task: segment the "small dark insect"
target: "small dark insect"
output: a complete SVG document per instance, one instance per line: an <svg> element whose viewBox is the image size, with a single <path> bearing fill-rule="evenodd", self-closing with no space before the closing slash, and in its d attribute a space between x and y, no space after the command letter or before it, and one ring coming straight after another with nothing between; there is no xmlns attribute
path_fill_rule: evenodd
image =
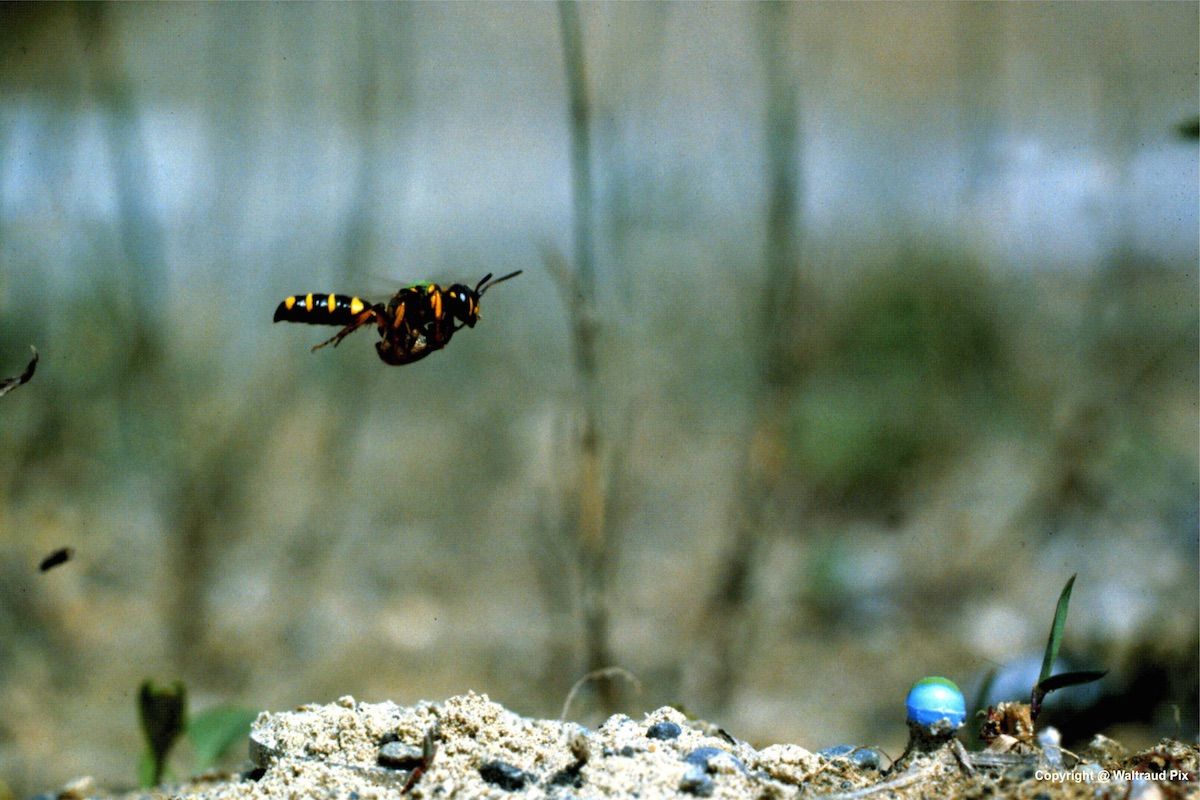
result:
<svg viewBox="0 0 1200 800"><path fill-rule="evenodd" d="M376 350L382 360L389 365L401 365L415 362L446 346L454 334L463 327L474 327L480 316L479 299L490 287L523 273L519 270L493 280L491 273L483 277L473 289L463 284L455 284L445 288L433 283L418 283L402 288L388 302L371 304L356 296L312 293L288 296L275 310L274 321L300 322L310 324L343 326L337 334L314 347L314 351L329 344L338 345L342 339L365 325L375 324L380 337Z"/></svg>
<svg viewBox="0 0 1200 800"><path fill-rule="evenodd" d="M23 372L18 376L4 379L0 379L0 396L7 394L19 386L28 382L34 374L38 361L38 354L35 347L31 346L33 356Z"/></svg>
<svg viewBox="0 0 1200 800"><path fill-rule="evenodd" d="M43 558L39 565L39 571L43 573L67 562L73 557L75 552L74 548L68 547L64 547L55 550Z"/></svg>

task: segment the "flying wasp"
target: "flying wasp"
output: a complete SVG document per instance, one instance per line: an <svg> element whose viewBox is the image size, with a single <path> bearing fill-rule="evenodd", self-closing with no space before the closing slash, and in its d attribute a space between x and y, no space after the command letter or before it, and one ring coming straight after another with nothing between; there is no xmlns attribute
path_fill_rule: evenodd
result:
<svg viewBox="0 0 1200 800"><path fill-rule="evenodd" d="M522 274L522 269L494 279L489 272L472 288L461 283L444 288L435 283L421 282L402 288L385 303L369 303L356 296L312 293L288 296L276 309L273 320L343 327L334 336L313 347L313 351L330 344L337 346L345 337L364 326L375 324L380 337L375 346L380 358L387 364L400 365L413 363L446 346L456 332L463 327L474 327L480 316L479 299L490 287Z"/></svg>

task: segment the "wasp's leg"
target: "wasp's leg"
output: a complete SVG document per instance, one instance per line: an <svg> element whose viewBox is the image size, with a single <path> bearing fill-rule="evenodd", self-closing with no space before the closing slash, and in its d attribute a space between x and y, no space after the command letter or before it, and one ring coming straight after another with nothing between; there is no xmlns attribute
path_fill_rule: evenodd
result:
<svg viewBox="0 0 1200 800"><path fill-rule="evenodd" d="M347 325L331 338L311 348L313 352L330 344L336 347L340 341L361 327L376 320L377 316L376 310L372 308L365 311L358 315L351 323Z"/></svg>
<svg viewBox="0 0 1200 800"><path fill-rule="evenodd" d="M390 365L406 365L420 360L440 348L425 346L423 338L420 345L398 347L392 342L385 339L376 343L376 349L381 360Z"/></svg>
<svg viewBox="0 0 1200 800"><path fill-rule="evenodd" d="M402 365L412 363L423 358L440 347L436 346L425 334L419 330L406 326L390 332L376 343L377 352L383 361L391 365Z"/></svg>

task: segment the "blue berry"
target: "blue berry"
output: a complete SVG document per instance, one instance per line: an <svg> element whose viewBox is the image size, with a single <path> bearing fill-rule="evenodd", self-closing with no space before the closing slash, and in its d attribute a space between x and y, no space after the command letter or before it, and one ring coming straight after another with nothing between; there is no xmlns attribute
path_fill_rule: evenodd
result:
<svg viewBox="0 0 1200 800"><path fill-rule="evenodd" d="M965 701L962 693L952 681L942 677L926 677L916 682L906 698L907 721L927 728L944 719L948 721L952 729L957 729L965 722L966 714Z"/></svg>

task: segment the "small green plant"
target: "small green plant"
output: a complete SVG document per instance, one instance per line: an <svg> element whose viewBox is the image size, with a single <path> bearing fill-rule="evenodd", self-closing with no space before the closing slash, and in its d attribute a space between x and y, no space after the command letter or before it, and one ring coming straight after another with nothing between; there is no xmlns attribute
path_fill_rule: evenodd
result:
<svg viewBox="0 0 1200 800"><path fill-rule="evenodd" d="M147 747L139 766L139 777L142 787L156 786L162 779L167 757L176 740L183 733L186 717L186 688L180 680L169 685L161 686L148 679L143 681L139 689L139 717Z"/></svg>
<svg viewBox="0 0 1200 800"><path fill-rule="evenodd" d="M1075 685L1081 685L1099 680L1106 675L1107 671L1078 671L1052 675L1053 664L1057 658L1060 646L1064 633L1070 597L1076 577L1072 575L1065 585L1060 595L1046 647L1038 681L1032 689L1030 705L1031 718L1035 721L1040 712L1042 703L1047 694L1052 691Z"/></svg>
<svg viewBox="0 0 1200 800"><path fill-rule="evenodd" d="M1035 746L1036 720L1040 713L1043 700L1049 692L1071 686L1085 684L1098 680L1108 673L1101 671L1078 671L1052 675L1053 665L1057 658L1064 632L1070 597L1076 576L1072 575L1060 594L1038 679L1032 689L1029 703L1003 701L978 714L985 719L979 732L979 739L991 748L1001 736L1012 737L1026 745ZM986 686L981 690L980 705L984 702L990 687ZM989 685L994 678L992 674L986 681Z"/></svg>
<svg viewBox="0 0 1200 800"><path fill-rule="evenodd" d="M202 772L214 766L221 757L237 744L245 741L251 724L257 716L257 712L248 708L226 705L214 707L189 718L187 712L186 687L179 680L163 687L147 679L139 688L139 713L143 735L147 745L139 764L139 782L144 787L155 786L163 780L170 751L182 734L191 741L195 755L197 771Z"/></svg>

